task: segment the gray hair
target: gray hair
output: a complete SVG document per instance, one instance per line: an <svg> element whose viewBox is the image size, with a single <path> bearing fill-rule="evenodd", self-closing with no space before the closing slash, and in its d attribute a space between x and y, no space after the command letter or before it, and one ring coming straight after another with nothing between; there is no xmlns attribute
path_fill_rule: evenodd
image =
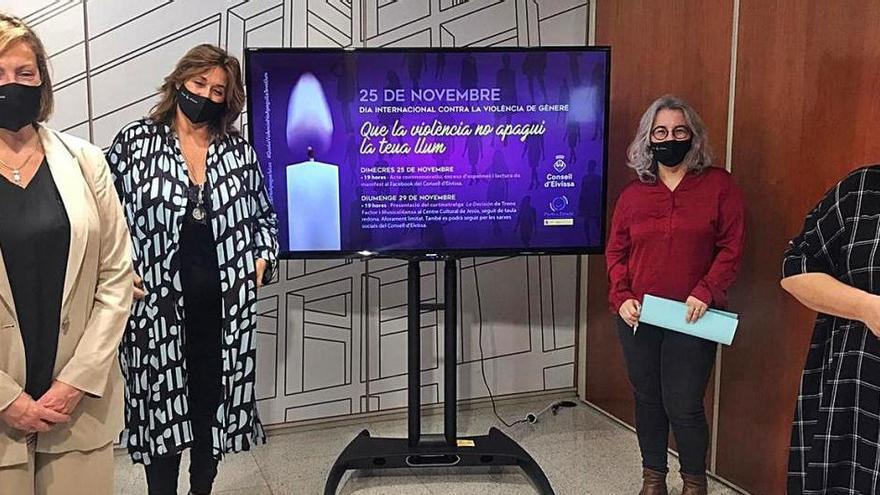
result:
<svg viewBox="0 0 880 495"><path fill-rule="evenodd" d="M702 120L692 106L682 99L672 95L664 95L653 102L642 116L636 134L627 151L627 166L635 170L642 182L653 183L657 180L657 165L650 150L650 137L655 118L659 111L665 109L681 111L692 134L692 146L685 158L683 163L689 171L701 171L713 165L712 151L708 143L708 137L706 127Z"/></svg>

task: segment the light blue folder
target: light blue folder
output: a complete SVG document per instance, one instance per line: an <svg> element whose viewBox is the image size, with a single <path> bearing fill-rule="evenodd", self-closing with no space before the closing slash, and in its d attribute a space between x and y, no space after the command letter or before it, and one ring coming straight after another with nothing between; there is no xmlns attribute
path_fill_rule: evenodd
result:
<svg viewBox="0 0 880 495"><path fill-rule="evenodd" d="M732 343L738 324L738 314L713 309L709 309L696 323L690 323L686 322L687 307L684 303L645 294L641 310L640 322L691 335L728 345Z"/></svg>

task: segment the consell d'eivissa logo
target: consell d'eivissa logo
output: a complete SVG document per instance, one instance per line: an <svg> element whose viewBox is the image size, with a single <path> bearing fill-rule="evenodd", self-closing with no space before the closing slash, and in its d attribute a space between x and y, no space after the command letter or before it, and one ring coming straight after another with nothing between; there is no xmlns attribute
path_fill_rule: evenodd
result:
<svg viewBox="0 0 880 495"><path fill-rule="evenodd" d="M565 160L565 155L561 155L561 154L554 157L553 168L556 173L548 173L545 178L544 187L548 189L567 188L576 188L573 173L562 174L562 173L567 167Z"/></svg>

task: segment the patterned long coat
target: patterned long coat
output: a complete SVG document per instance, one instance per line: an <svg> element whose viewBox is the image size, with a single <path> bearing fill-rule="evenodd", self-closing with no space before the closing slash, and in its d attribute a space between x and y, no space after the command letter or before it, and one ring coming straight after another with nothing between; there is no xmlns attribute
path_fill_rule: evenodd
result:
<svg viewBox="0 0 880 495"><path fill-rule="evenodd" d="M191 424L188 418L187 373L183 350L184 305L178 254L180 233L187 204L188 173L176 134L166 125L143 119L128 125L118 133L107 154L132 237L134 269L142 278L147 297L135 303L120 350L120 360L126 383L126 428L121 438L134 462L149 464L152 457L178 453L192 444ZM212 229L216 238L222 297L222 402L216 413L213 442L215 456L249 449L252 444L266 441L256 408L255 383L256 359L256 278L255 259L262 258L269 262L263 281L271 280L277 259L277 221L265 189L262 173L254 149L236 133L212 141L207 153L207 177L210 193Z"/></svg>

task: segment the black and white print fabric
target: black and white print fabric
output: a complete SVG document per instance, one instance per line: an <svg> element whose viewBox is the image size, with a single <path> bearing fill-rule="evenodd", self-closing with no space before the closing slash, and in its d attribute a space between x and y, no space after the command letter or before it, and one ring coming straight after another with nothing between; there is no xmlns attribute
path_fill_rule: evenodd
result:
<svg viewBox="0 0 880 495"><path fill-rule="evenodd" d="M880 340L860 321L820 314L817 318L803 374L794 418L789 463L788 494L865 494L880 493ZM783 262L783 276L790 276L805 273L825 273L848 285L877 295L880 291L880 165L854 171L828 192L822 201L807 215L802 233L792 240Z"/></svg>
<svg viewBox="0 0 880 495"><path fill-rule="evenodd" d="M125 336L120 347L120 359L126 383L126 427L121 440L134 462L149 464L152 457L176 454L192 444L192 430L188 419L187 374L183 351L184 306L178 257L179 238L187 204L188 174L176 134L166 125L142 119L120 130L107 154L132 236L134 269L142 278L147 297L135 302ZM213 435L215 456L249 449L252 444L266 441L256 408L255 386L256 354L256 281L255 259L264 258L268 263L264 281L271 279L277 258L277 222L266 192L255 151L240 135L233 134L215 139L206 153L212 229L216 240L222 295L222 402L217 411Z"/></svg>

